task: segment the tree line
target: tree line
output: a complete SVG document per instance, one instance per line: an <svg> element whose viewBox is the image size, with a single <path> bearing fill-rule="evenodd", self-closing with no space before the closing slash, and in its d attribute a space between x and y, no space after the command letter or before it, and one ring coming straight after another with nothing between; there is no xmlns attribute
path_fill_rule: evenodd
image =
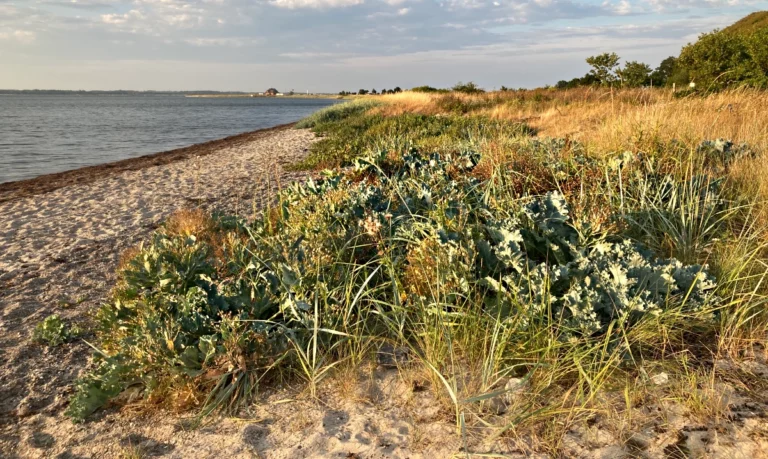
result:
<svg viewBox="0 0 768 459"><path fill-rule="evenodd" d="M402 92L402 89L398 86L393 89L382 89L379 93L375 88L370 90L362 89L357 90L359 91L340 91L339 94L340 96L355 95L355 94L360 95L366 95L371 94L369 95L388 94L393 94Z"/></svg>
<svg viewBox="0 0 768 459"><path fill-rule="evenodd" d="M623 67L619 65L620 57L615 53L605 53L590 57L585 60L592 68L585 76L575 78L569 81L563 80L558 81L555 87L562 89L596 85L623 87L670 86L674 83L679 85L688 83L687 76L680 72L678 64L678 58L671 56L663 60L656 69L652 69L648 64L636 61L626 62Z"/></svg>
<svg viewBox="0 0 768 459"><path fill-rule="evenodd" d="M627 62L621 67L619 63L620 57L615 53L605 53L587 58L586 61L592 68L585 76L567 81L561 79L555 86L561 89L595 85L619 87L672 86L687 86L691 83L702 90L716 90L737 86L747 86L761 88L768 88L768 26L744 30L732 27L702 34L695 43L690 43L682 48L679 57L670 56L662 61L655 70L645 63L634 61Z"/></svg>

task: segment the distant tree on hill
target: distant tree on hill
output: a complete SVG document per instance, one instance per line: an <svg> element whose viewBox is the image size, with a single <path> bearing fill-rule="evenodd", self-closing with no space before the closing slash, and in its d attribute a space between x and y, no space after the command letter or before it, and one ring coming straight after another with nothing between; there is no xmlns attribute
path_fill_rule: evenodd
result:
<svg viewBox="0 0 768 459"><path fill-rule="evenodd" d="M753 61L756 72L762 72L761 78L768 79L768 26L753 33L745 39L746 43L747 51ZM763 16L766 18L763 22L768 22L768 16Z"/></svg>
<svg viewBox="0 0 768 459"><path fill-rule="evenodd" d="M651 73L650 78L653 86L665 86L675 72L677 65L677 57L671 56L661 61L661 62L656 69Z"/></svg>
<svg viewBox="0 0 768 459"><path fill-rule="evenodd" d="M469 94L474 94L486 92L482 88L478 87L475 83L471 82L463 83L464 82L459 82L451 88L453 91L458 92Z"/></svg>
<svg viewBox="0 0 768 459"><path fill-rule="evenodd" d="M420 86L412 88L411 91L416 92L422 92L427 93L436 92L440 91L438 89L433 87L424 85L425 86Z"/></svg>
<svg viewBox="0 0 768 459"><path fill-rule="evenodd" d="M721 33L717 30L711 33L702 34L696 43L687 45L682 49L678 62L683 69L687 70L690 80L696 83L701 89L721 89L730 85L760 79L759 68L751 58L747 40L741 35Z"/></svg>
<svg viewBox="0 0 768 459"><path fill-rule="evenodd" d="M589 72L603 85L611 85L616 82L617 79L616 70L619 64L619 56L615 53L604 53L599 55L589 57L585 60L593 69Z"/></svg>
<svg viewBox="0 0 768 459"><path fill-rule="evenodd" d="M402 92L402 89L398 86L396 86L393 91L395 92L393 93L398 93Z"/></svg>
<svg viewBox="0 0 768 459"><path fill-rule="evenodd" d="M620 79L623 87L640 87L649 84L650 80L650 75L652 71L651 67L644 63L633 61L625 63L625 67L615 72Z"/></svg>

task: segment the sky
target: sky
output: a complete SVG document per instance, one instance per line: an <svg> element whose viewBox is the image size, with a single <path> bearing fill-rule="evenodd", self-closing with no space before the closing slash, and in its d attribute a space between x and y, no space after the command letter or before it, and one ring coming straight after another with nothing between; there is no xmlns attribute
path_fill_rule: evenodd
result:
<svg viewBox="0 0 768 459"><path fill-rule="evenodd" d="M423 86L449 87L459 81L472 81L485 88L512 87L536 87L585 74L589 70L584 58L603 52L617 52L623 61L640 60L654 67L667 56L678 55L681 47L703 33L729 24L751 12L768 9L768 0L279 0L0 0L0 89L183 90L262 91L272 86L281 91L337 92L343 90Z"/></svg>

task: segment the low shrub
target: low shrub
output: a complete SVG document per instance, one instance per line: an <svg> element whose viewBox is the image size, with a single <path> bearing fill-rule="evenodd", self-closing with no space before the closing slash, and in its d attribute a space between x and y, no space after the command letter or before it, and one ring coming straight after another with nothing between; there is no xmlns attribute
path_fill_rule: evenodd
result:
<svg viewBox="0 0 768 459"><path fill-rule="evenodd" d="M75 337L80 333L78 327L69 327L58 315L54 314L47 317L35 327L33 334L33 340L41 344L45 344L49 346L58 346L66 342Z"/></svg>
<svg viewBox="0 0 768 459"><path fill-rule="evenodd" d="M372 108L382 104L379 101L367 99L355 99L355 100L335 105L322 109L303 119L296 124L295 128L300 129L313 128L320 124L334 122L342 121L346 119L361 115Z"/></svg>
<svg viewBox="0 0 768 459"><path fill-rule="evenodd" d="M348 165L356 158L367 155L371 152L385 149L400 154L413 147L433 151L458 153L461 149L477 148L471 142L493 136L506 136L510 137L527 136L533 132L524 123L513 123L481 117L433 116L410 114L388 117L377 114L359 113L340 120L315 123L312 130L322 138L310 147L310 154L306 159L294 166L299 169L320 169Z"/></svg>
<svg viewBox="0 0 768 459"><path fill-rule="evenodd" d="M475 94L484 93L485 91L474 83L472 82L463 83L462 81L451 87L452 91L467 94Z"/></svg>

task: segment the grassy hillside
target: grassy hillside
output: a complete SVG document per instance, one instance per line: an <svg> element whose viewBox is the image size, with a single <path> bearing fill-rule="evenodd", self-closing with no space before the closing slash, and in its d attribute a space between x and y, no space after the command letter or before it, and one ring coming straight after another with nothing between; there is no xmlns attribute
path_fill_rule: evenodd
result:
<svg viewBox="0 0 768 459"><path fill-rule="evenodd" d="M761 11L752 13L722 30L724 33L747 34L752 33L760 29L768 28L768 11Z"/></svg>

